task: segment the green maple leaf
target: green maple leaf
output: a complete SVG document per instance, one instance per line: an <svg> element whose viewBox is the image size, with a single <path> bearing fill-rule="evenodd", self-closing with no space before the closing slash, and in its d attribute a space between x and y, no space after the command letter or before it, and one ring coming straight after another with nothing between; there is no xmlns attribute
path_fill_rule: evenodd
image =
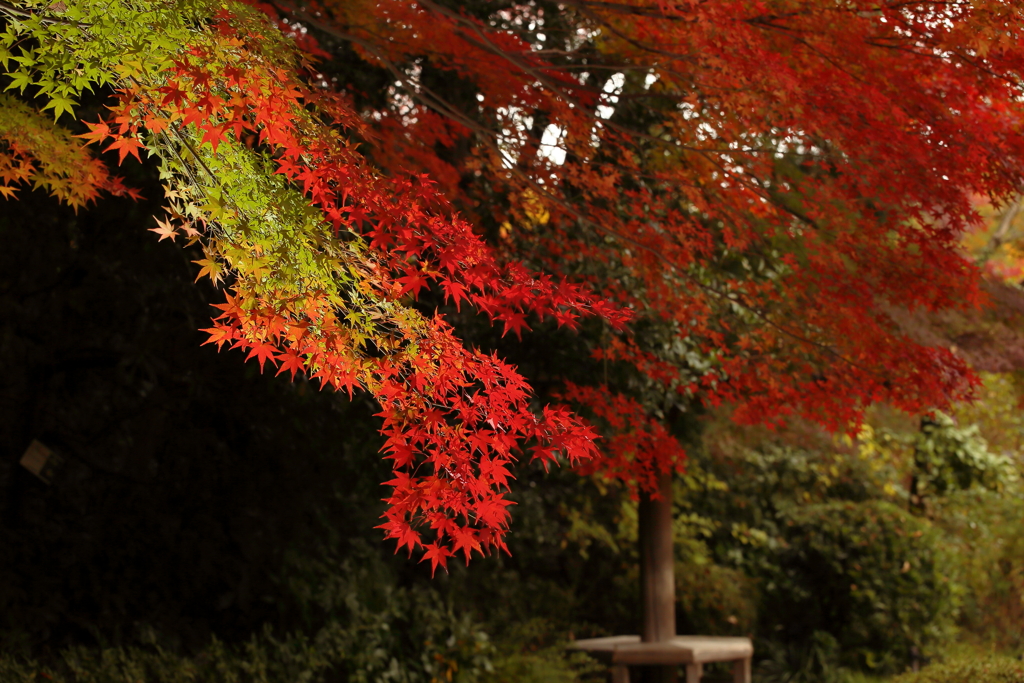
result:
<svg viewBox="0 0 1024 683"><path fill-rule="evenodd" d="M208 197L208 202L200 208L209 215L210 221L217 221L224 217L226 213L226 203L220 194L212 191Z"/></svg>
<svg viewBox="0 0 1024 683"><path fill-rule="evenodd" d="M6 90L17 88L23 93L26 87L32 84L30 72L20 70L19 71L11 72L7 74L11 79L11 83L7 86Z"/></svg>
<svg viewBox="0 0 1024 683"><path fill-rule="evenodd" d="M69 98L60 95L56 95L51 98L49 103L42 109L44 111L52 108L54 111L54 120L56 121L60 116L65 111L73 116L73 107L78 104Z"/></svg>

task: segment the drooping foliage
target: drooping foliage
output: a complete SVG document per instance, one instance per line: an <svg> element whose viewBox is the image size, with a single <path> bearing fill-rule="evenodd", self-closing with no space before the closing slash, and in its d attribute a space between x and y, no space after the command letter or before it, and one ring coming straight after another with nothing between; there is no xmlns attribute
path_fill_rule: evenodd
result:
<svg viewBox="0 0 1024 683"><path fill-rule="evenodd" d="M94 201L103 190L115 196L128 195L138 198L137 193L125 186L117 177L110 174L106 166L73 140L69 131L45 120L38 112L9 95L0 95L0 138L6 143L0 153L0 194L7 198L15 197L18 184L25 184L44 189L76 209Z"/></svg>
<svg viewBox="0 0 1024 683"><path fill-rule="evenodd" d="M525 450L546 463L562 459L645 487L653 471L682 467L683 454L659 421L691 401L732 405L737 421L772 423L796 412L832 428L843 427L873 401L886 400L911 412L965 394L973 379L957 355L911 342L889 317L890 304L930 310L978 302L976 271L957 251L958 237L975 216L971 196L1007 197L1021 186L1019 10L1000 2L934 4L733 0L713 3L441 3L434 0L248 5L199 0L122 2L20 0L0 7L7 18L0 57L16 91L37 97L60 120L88 88L112 91L111 114L79 137L123 158L144 151L159 161L167 205L153 232L203 247L200 273L227 288L209 341L243 349L250 359L343 391L366 390L380 403L385 456L394 466L384 534L441 567L451 555L503 547L511 463ZM606 321L594 359L624 368L634 380L625 387L568 385L561 394L607 423L607 458L598 462L594 428L562 406L540 406L525 379L500 357L463 344L445 314L416 303L433 301L476 311L517 335L543 318L571 328L590 315ZM56 167L42 135L44 124L7 97L0 118L6 149L5 193L29 177L71 202L85 204L100 190L124 191L61 133L71 170ZM34 135L11 132L29 119Z"/></svg>

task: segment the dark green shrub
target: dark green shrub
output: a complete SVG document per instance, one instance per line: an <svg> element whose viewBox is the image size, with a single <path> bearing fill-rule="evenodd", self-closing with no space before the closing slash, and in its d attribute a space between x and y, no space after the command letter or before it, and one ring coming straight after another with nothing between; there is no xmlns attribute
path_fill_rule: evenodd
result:
<svg viewBox="0 0 1024 683"><path fill-rule="evenodd" d="M485 635L473 631L465 621L444 625L444 615L427 614L421 609L418 614L425 622L408 634L391 628L386 616L374 623L346 627L333 622L311 638L298 635L278 640L267 631L240 646L230 647L216 640L196 656L181 656L158 647L89 648L76 646L63 651L58 660L47 664L8 656L0 657L0 681L7 683L250 683L429 683L436 681L472 682L491 667L488 655L492 652ZM426 632L440 637L438 641L410 641Z"/></svg>
<svg viewBox="0 0 1024 683"><path fill-rule="evenodd" d="M576 683L586 676L588 680L604 681L608 667L582 652L567 653L565 640L552 638L552 624L544 619L533 619L510 628L501 642L496 643L495 652L492 658L493 668L479 679L480 683Z"/></svg>
<svg viewBox="0 0 1024 683"><path fill-rule="evenodd" d="M760 659L755 678L762 683L842 683L845 675L849 672L839 666L839 655L838 642L832 634L825 631L814 631L809 638L797 641L783 642L772 640L759 640L755 648L756 653Z"/></svg>
<svg viewBox="0 0 1024 683"><path fill-rule="evenodd" d="M752 632L756 623L758 598L755 582L738 570L709 562L702 564L676 562L676 592L679 612L678 629L680 633L689 634L724 635L745 635Z"/></svg>
<svg viewBox="0 0 1024 683"><path fill-rule="evenodd" d="M121 647L69 647L42 661L8 654L0 659L0 683L195 683L434 683L470 683L491 670L494 651L488 637L467 614L458 615L438 591L428 587L400 588L378 554L359 549L341 563L301 558L291 560L289 591L306 594L295 601L304 604L317 626L281 637L267 628L243 642L229 645L215 638L197 653L186 655L164 644L155 632L140 645Z"/></svg>
<svg viewBox="0 0 1024 683"><path fill-rule="evenodd" d="M790 643L807 643L828 633L835 642L836 665L881 673L899 671L907 666L912 646L922 651L949 633L956 615L957 593L950 574L953 570L938 531L926 520L920 519L891 504L878 500L859 503L837 502L792 508L779 514L780 530L786 546L778 552L772 574L765 578L763 614L773 621L761 631L768 637Z"/></svg>

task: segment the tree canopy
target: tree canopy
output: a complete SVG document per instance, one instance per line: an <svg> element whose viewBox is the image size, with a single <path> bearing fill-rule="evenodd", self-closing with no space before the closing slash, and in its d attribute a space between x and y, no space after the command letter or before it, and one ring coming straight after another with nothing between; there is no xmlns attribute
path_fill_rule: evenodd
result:
<svg viewBox="0 0 1024 683"><path fill-rule="evenodd" d="M657 473L684 466L685 453L669 429L669 415L695 404L730 405L738 422L771 424L796 414L839 430L879 400L913 412L965 396L976 381L960 356L913 341L894 320L893 308L929 311L980 303L979 271L959 254L959 238L976 218L973 196L1005 201L1021 188L1021 10L1003 2L944 3L776 1L447 3L434 0L249 4L204 0L19 0L1 3L0 58L16 96L0 98L0 192L11 197L23 183L43 187L75 207L130 189L84 148L157 160L165 187L165 211L152 231L204 249L199 271L226 291L208 341L237 348L280 373L302 373L342 392L368 391L379 404L385 456L393 466L384 534L437 565L504 546L511 464L526 451L545 464L563 461L649 489ZM561 383L557 403L542 404L524 376L499 355L463 342L457 328L470 312L516 336L545 321L588 333L593 357L624 379ZM72 138L77 103L95 89L110 96L110 113Z"/></svg>

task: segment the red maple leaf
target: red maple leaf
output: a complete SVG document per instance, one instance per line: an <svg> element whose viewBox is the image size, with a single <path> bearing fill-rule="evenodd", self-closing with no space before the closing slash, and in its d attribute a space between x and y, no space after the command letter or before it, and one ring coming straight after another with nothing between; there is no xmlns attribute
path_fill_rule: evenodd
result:
<svg viewBox="0 0 1024 683"><path fill-rule="evenodd" d="M129 153L141 163L141 159L139 153L139 149L144 149L144 145L135 138L130 136L120 136L103 151L106 152L116 149L119 153L119 158L118 163L121 164Z"/></svg>
<svg viewBox="0 0 1024 683"><path fill-rule="evenodd" d="M257 341L252 347L246 360L257 358L260 364L261 373L263 371L265 362L270 361L272 367L275 363L277 349L274 345L263 341Z"/></svg>
<svg viewBox="0 0 1024 683"><path fill-rule="evenodd" d="M277 376L286 371L290 371L293 381L297 372L303 372L305 369L305 361L302 356L291 349L287 349L283 352L275 357L281 364L276 374Z"/></svg>
<svg viewBox="0 0 1024 683"><path fill-rule="evenodd" d="M440 566L447 571L447 559L454 553L445 546L434 543L423 544L423 555L421 562L430 560L431 566L431 576L433 577L438 566Z"/></svg>
<svg viewBox="0 0 1024 683"><path fill-rule="evenodd" d="M83 121L83 122L89 129L90 132L74 136L87 140L87 144L101 144L107 138L113 136L107 123L101 121L95 124Z"/></svg>

